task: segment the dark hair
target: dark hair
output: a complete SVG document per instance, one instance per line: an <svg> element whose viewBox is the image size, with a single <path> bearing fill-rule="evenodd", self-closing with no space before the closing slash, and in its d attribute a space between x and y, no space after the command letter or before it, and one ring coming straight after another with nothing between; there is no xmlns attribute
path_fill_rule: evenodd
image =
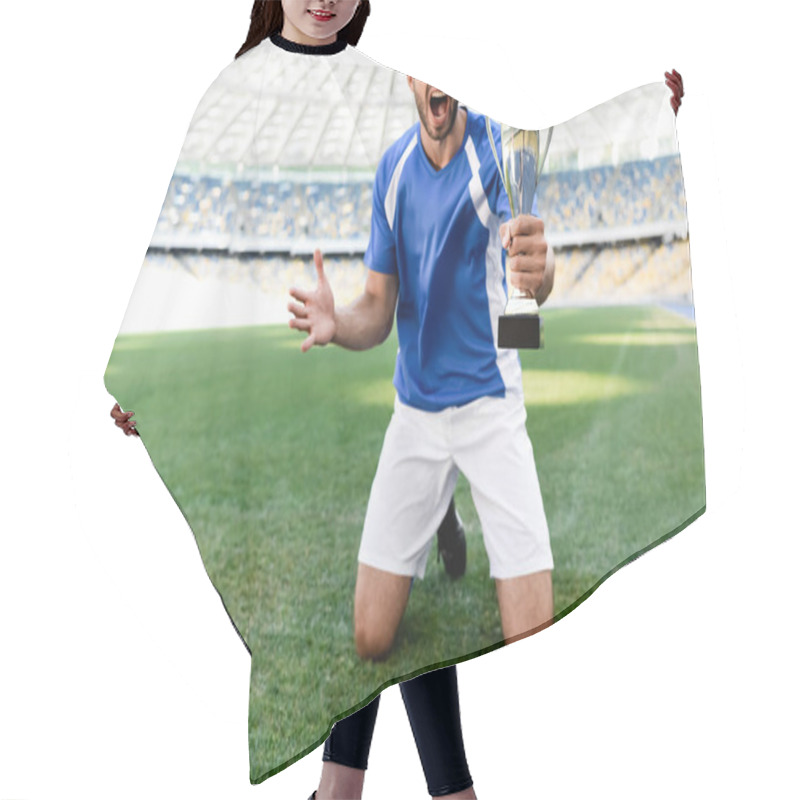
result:
<svg viewBox="0 0 800 800"><path fill-rule="evenodd" d="M251 22L247 37L244 43L236 54L236 59L258 45L265 39L277 33L281 33L284 21L282 6L280 0L255 0L251 12ZM346 40L348 44L355 46L360 39L366 20L370 13L370 0L361 0L352 19L338 34L337 39Z"/></svg>

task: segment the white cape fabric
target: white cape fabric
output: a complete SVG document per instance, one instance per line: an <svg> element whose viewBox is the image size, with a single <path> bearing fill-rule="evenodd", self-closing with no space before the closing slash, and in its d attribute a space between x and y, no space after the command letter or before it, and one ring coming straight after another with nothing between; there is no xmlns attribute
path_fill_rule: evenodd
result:
<svg viewBox="0 0 800 800"><path fill-rule="evenodd" d="M339 306L355 298L364 285L375 169L384 151L418 119L406 78L349 49L323 56L286 51L268 39L226 68L205 94L195 113L105 376L107 388L137 419L143 443L195 536L206 570L252 658L249 727L251 781L260 782L320 745L334 721L357 709L393 682L486 652L503 643L496 600L476 514L463 478L455 496L468 533L468 566L465 578L452 582L434 562L414 587L391 654L379 664L359 661L353 643L353 593L361 526L385 430L391 415L396 338L369 352L351 353L332 346L300 354L301 335L288 329L288 287L314 285L313 252L320 247ZM556 620L572 610L615 570L686 526L705 509L702 421L684 193L673 116L663 84L639 88L556 127L537 202L557 263L555 290L544 309L545 348L521 353L529 434L534 446L555 561L553 576Z"/></svg>

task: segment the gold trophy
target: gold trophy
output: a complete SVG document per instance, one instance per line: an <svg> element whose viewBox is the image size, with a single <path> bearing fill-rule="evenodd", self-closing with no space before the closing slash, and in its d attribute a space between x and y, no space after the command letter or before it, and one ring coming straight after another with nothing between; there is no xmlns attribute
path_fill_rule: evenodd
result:
<svg viewBox="0 0 800 800"><path fill-rule="evenodd" d="M522 214L531 214L537 187L552 137L553 127L546 131L524 130L501 124L502 162L497 152L490 119L486 117L487 130L493 153L509 199L512 218ZM507 277L509 292L507 305L498 322L498 346L502 348L542 348L541 323L538 303L530 293L512 287Z"/></svg>

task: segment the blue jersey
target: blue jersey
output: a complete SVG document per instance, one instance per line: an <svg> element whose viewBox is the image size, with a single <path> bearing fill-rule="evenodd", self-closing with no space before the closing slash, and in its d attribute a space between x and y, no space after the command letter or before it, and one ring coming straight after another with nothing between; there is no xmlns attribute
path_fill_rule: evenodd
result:
<svg viewBox="0 0 800 800"><path fill-rule="evenodd" d="M504 397L508 392L521 393L521 370L518 356L515 350L497 350L496 323L506 304L504 257L499 236L499 226L510 217L509 205L487 133L485 117L468 111L465 135L460 150L443 169L436 171L421 148L418 122L385 152L375 176L371 232L365 261L370 270L399 276L397 327L399 343L394 382L400 401L412 407L432 411L463 405L484 396ZM492 125L496 147L500 154L499 126Z"/></svg>

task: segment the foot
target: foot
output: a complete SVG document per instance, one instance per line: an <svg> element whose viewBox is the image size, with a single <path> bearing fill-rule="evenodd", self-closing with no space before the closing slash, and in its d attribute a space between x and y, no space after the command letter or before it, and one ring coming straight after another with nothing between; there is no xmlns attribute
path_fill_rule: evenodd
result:
<svg viewBox="0 0 800 800"><path fill-rule="evenodd" d="M445 571L451 579L460 579L466 572L466 540L464 526L456 510L454 501L452 498L444 518L437 531L438 555L443 562Z"/></svg>

